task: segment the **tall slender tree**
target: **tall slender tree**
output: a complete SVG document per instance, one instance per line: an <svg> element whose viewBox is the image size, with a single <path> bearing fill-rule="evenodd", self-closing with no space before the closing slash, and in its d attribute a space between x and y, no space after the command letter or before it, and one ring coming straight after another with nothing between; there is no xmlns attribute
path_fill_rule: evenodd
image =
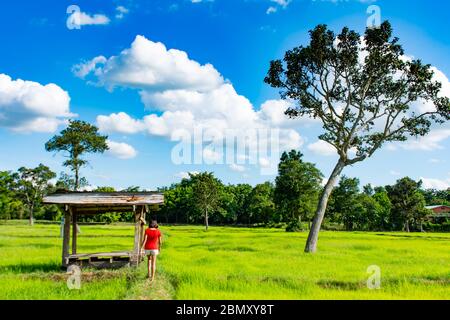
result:
<svg viewBox="0 0 450 320"><path fill-rule="evenodd" d="M305 248L305 252L316 252L319 232L327 206L329 197L334 185L344 168L365 160L370 157L387 142L404 141L410 136L416 137L428 134L433 123L441 124L450 119L450 99L441 95L441 83L434 81L433 71L430 65L406 57L397 37L393 37L393 31L390 23L386 21L378 28L367 28L364 37L346 27L337 35L325 25L319 25L310 32L310 42L308 46L301 46L285 52L284 62L280 60L272 61L265 82L281 90L281 97L292 100L295 104L285 112L292 118L305 116L319 119L325 132L318 137L335 148L339 158L322 192ZM413 107L419 103L427 103L427 108L422 109Z"/></svg>
<svg viewBox="0 0 450 320"><path fill-rule="evenodd" d="M221 187L221 183L218 179L214 177L213 173L205 172L197 174L190 174L190 178L193 184L193 199L195 204L202 213L204 218L205 226L207 231L209 227L209 215L215 211L218 207L219 203L219 188Z"/></svg>
<svg viewBox="0 0 450 320"><path fill-rule="evenodd" d="M100 135L98 132L98 128L84 121L73 121L71 120L67 128L47 142L45 146L46 150L50 152L65 152L65 156L69 159L62 164L67 167L70 167L75 176L74 181L74 188L76 192L79 188L80 184L80 168L87 165L89 162L81 157L87 153L102 153L109 149L107 142L107 136Z"/></svg>

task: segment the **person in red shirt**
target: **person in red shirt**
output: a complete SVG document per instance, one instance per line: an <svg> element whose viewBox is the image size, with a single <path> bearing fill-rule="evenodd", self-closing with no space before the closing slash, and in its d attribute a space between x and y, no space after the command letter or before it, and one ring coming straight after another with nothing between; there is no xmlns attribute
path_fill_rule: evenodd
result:
<svg viewBox="0 0 450 320"><path fill-rule="evenodd" d="M148 277L152 283L154 279L156 271L156 260L157 256L160 252L162 243L162 235L160 231L156 220L152 220L149 224L149 228L145 230L145 234L143 242L141 247L143 247L148 258Z"/></svg>

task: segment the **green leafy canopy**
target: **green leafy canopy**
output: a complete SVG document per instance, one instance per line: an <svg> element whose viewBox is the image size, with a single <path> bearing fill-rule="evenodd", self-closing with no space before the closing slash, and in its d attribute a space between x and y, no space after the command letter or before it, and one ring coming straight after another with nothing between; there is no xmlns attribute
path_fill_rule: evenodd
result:
<svg viewBox="0 0 450 320"><path fill-rule="evenodd" d="M390 23L386 21L379 28L367 29L363 37L346 27L337 35L325 25L319 25L310 32L311 44L287 51L283 61L279 60L272 61L265 82L276 88L280 88L282 98L293 100L297 104L285 112L291 117L307 116L320 119L325 131L319 138L335 147L344 165L356 163L369 157L386 142L395 141L404 141L410 136L422 136L428 133L433 123L442 123L450 119L450 99L440 94L442 84L433 80L433 71L430 65L406 57L398 38L392 36L392 28ZM434 106L422 112L414 109L414 103L427 103ZM356 150L356 156L350 158L349 153L351 149Z"/></svg>

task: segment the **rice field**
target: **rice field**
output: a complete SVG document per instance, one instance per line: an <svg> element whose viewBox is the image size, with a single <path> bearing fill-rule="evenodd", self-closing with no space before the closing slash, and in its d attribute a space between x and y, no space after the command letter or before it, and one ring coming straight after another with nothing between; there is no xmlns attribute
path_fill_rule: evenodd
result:
<svg viewBox="0 0 450 320"><path fill-rule="evenodd" d="M151 286L146 280L145 264L136 269L126 268L115 270L83 270L81 290L69 290L66 283L67 275L61 269L61 241L58 225L37 225L30 227L23 222L0 224L0 299L228 299L450 299L450 234L433 233L341 232L321 232L318 251L315 255L302 253L307 233L288 233L279 229L259 229L220 227L211 227L207 233L201 226L176 226L162 227L164 238L163 250L159 257L157 280ZM133 242L133 226L123 225L82 226L78 242L79 253L130 250ZM370 275L366 268L376 265L381 273L380 289L369 289L366 284Z"/></svg>

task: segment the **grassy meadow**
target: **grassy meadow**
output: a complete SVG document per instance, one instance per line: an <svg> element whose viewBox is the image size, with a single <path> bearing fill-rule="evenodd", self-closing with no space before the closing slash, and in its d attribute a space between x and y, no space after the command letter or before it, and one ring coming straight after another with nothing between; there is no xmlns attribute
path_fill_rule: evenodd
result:
<svg viewBox="0 0 450 320"><path fill-rule="evenodd" d="M318 253L314 255L304 254L303 250L307 233L288 233L279 229L260 229L213 227L206 233L202 227L192 226L178 226L162 227L164 242L162 253L159 257L157 280L151 286L145 279L146 275L145 264L136 269L126 268L115 270L83 270L81 290L68 290L66 283L67 275L61 269L61 241L58 225L37 225L30 227L24 222L0 223L0 299L450 299L450 234L433 233L343 232L321 232ZM123 225L82 226L79 238L78 252L92 252L130 250L133 243L133 226ZM372 264L381 268L381 288L374 290L367 289L366 282L369 276L366 268Z"/></svg>

